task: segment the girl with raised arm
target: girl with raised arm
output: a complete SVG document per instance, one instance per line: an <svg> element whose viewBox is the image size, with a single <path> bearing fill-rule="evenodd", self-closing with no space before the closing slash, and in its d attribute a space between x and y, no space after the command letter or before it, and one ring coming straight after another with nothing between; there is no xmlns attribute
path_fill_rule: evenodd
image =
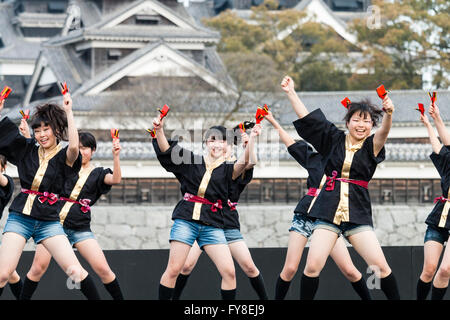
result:
<svg viewBox="0 0 450 320"><path fill-rule="evenodd" d="M372 127L376 127L382 111L367 101L354 102L349 105L347 113L344 119L348 130L347 134L326 119L320 108L309 113L295 91L293 80L289 77L285 77L281 85L299 119L293 122L299 135L313 146L321 155L325 159L324 172L326 176L325 184L310 212L310 216L317 219L315 224L307 259L306 265L301 282L301 299L309 300L314 298L319 284L319 276L331 251L334 247L338 238L341 234L348 239L358 253L373 270L380 281L381 288L389 300L400 298L395 278L386 260L373 228L371 204L368 189L368 184L376 170L377 164L383 161L385 157L384 145L387 139L392 123L392 115L394 107L389 97L384 97L383 106L386 111L383 117L381 126L375 134L371 134Z"/></svg>
<svg viewBox="0 0 450 320"><path fill-rule="evenodd" d="M180 147L176 141L167 141L163 128L164 120L155 117L153 124L156 131L156 137L152 142L159 161L166 170L173 173L180 183L181 192L184 196L176 206L172 215L174 222L170 234L170 248L168 265L160 280L159 291L159 299L167 300L172 298L176 280L185 263L191 247L196 240L200 248L204 250L216 266L222 277L221 290L222 300L234 300L236 293L236 282L234 264L223 229L224 225L223 208L230 196L232 180L237 179L244 171L248 163L245 159L249 159L247 151L235 162L226 161L227 135L227 129L221 126L212 127L206 133L205 141L206 147L206 156L195 155L190 151Z"/></svg>
<svg viewBox="0 0 450 320"><path fill-rule="evenodd" d="M448 215L450 207L450 134L446 129L436 104L432 103L429 110L429 114L433 119L441 139L444 145L440 143L433 128L426 115L421 115L421 120L424 124L428 132L433 152L430 157L441 178L441 182L442 194L435 199L436 204L431 212L428 216L425 222L428 226L426 232L424 240L424 262L423 269L417 284L417 300L425 300L431 288L432 289L431 300L442 300L446 292L448 286L450 275L450 250L447 244L441 263L436 274L436 272L440 257L446 241L448 244L450 226L450 219L448 219Z"/></svg>
<svg viewBox="0 0 450 320"><path fill-rule="evenodd" d="M74 253L59 221L59 213L61 206L58 196L62 193L65 181L68 176L80 170L81 164L81 156L79 152L79 145L78 134L74 121L70 93L65 93L63 103L63 108L55 104L45 104L37 107L31 118L31 126L34 131L34 138L28 139L20 134L17 126L7 117L3 118L0 122L0 153L5 155L9 161L17 167L21 186L21 191L14 199L9 208L10 213L3 231L3 237L0 249L0 294L16 267L24 247L29 238L33 237L36 244L41 244L48 250L65 273L80 285L82 293L89 299L100 299L93 281L86 270L82 268ZM68 146L62 147L61 141L68 138L69 142ZM0 103L0 113L4 104Z"/></svg>
<svg viewBox="0 0 450 320"><path fill-rule="evenodd" d="M282 141L286 146L289 153L300 165L308 171L307 185L308 189L308 193L302 197L294 210L294 215L289 233L288 251L287 252L284 266L277 280L275 291L275 300L284 300L292 280L296 273L306 244L313 231L315 218L309 216L309 212L315 201L322 189L326 178L324 174L324 162L322 156L311 148L305 141L301 140L296 142L281 126L276 120L271 112L264 118L269 121L278 133ZM330 255L346 278L351 282L352 286L362 300L371 300L371 296L362 275L354 265L344 241L340 236L330 254Z"/></svg>
<svg viewBox="0 0 450 320"><path fill-rule="evenodd" d="M64 204L59 214L62 225L71 245L76 248L81 255L89 264L94 271L100 278L106 289L114 300L123 300L123 296L117 279L110 267L103 252L90 227L91 219L91 208L102 195L110 191L112 186L121 183L120 152L121 148L119 139L114 139L112 148L114 171L108 168L98 167L93 166L91 160L97 146L95 137L90 132L80 132L79 135L82 164L81 170L67 178L64 188L63 195L60 199ZM51 255L42 244L38 243L32 265L26 277L21 297L22 300L30 300L40 280L45 273L51 261Z"/></svg>
<svg viewBox="0 0 450 320"><path fill-rule="evenodd" d="M14 183L12 178L5 173L7 165L7 159L2 155L0 155L0 218L2 217L4 209L9 202L13 194L14 188ZM11 290L16 299L19 299L21 291L22 291L23 283L20 277L15 270L8 281Z"/></svg>
<svg viewBox="0 0 450 320"><path fill-rule="evenodd" d="M253 176L253 168L256 164L256 154L254 149L255 139L260 133L260 125L256 125L251 132L250 137L245 133L241 135L244 148L250 148L250 156L249 163L245 169L244 173L232 182L232 190L230 194L230 198L227 205L223 206L224 220L224 233L233 258L248 277L253 288L257 294L260 300L267 300L268 298L263 279L251 256L250 252L240 231L239 215L236 208L240 195L251 180ZM197 262L202 252L197 243L195 242L190 251L187 259L180 274L177 279L173 299L178 300L185 286L187 281ZM226 157L231 161L237 161L232 154L232 147L229 143L226 148L227 152Z"/></svg>

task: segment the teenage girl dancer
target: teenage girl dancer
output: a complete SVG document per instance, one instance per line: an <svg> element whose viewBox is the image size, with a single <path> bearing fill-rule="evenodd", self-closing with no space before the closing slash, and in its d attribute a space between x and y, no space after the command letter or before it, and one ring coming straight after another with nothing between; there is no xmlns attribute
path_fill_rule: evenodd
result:
<svg viewBox="0 0 450 320"><path fill-rule="evenodd" d="M444 145L440 143L433 128L426 115L421 116L421 120L427 129L432 147L433 151L430 157L441 177L441 181L442 195L436 199L436 204L426 220L427 228L424 241L424 262L423 269L417 284L417 300L425 300L432 286L431 300L442 300L448 286L450 275L450 250L447 244L439 269L436 271L444 245L449 240L450 220L448 217L450 206L450 195L449 191L450 181L450 134L446 129L436 104L432 103L429 110L429 114L433 119L441 139Z"/></svg>
<svg viewBox="0 0 450 320"><path fill-rule="evenodd" d="M0 249L0 294L16 267L26 242L32 237L37 244L41 243L49 251L63 271L75 281L80 284L81 291L89 299L100 299L92 279L80 264L75 255L60 223L58 213L61 206L58 196L63 190L64 183L67 177L80 169L81 165L78 136L74 121L70 94L66 92L62 108L54 104L45 104L37 107L31 119L31 126L34 131L34 139L28 139L21 135L16 125L7 117L0 120L0 153L5 155L9 162L17 166L22 190L15 198L9 208L10 213L3 231L3 237ZM68 136L69 143L67 147L63 148L60 142ZM3 102L0 102L0 113L3 109Z"/></svg>
<svg viewBox="0 0 450 320"><path fill-rule="evenodd" d="M289 153L298 163L308 171L307 185L308 189L308 193L302 197L295 209L291 227L289 230L289 237L288 248L284 266L277 280L275 292L275 300L284 300L292 280L296 273L299 265L304 248L313 231L315 219L308 215L309 211L322 188L325 180L324 173L324 162L321 155L313 150L305 141L301 140L297 142L286 132L276 120L271 112L265 117L278 132L281 139L286 146ZM346 278L350 281L353 287L362 300L371 300L371 296L362 275L353 264L347 248L343 239L339 237L330 255Z"/></svg>
<svg viewBox="0 0 450 320"><path fill-rule="evenodd" d="M159 288L159 299L167 300L172 298L176 280L184 265L191 247L195 241L208 255L216 266L222 277L221 294L223 300L235 299L236 289L236 284L234 264L223 230L224 222L222 208L230 197L230 190L232 181L238 178L244 171L248 163L244 160L249 158L247 149L239 160L234 163L226 161L225 156L227 141L227 129L220 126L210 128L206 134L206 156L195 155L190 151L181 147L174 141L169 142L165 136L163 129L164 120L155 117L153 124L156 131L156 137L152 142L159 161L166 170L173 173L180 183L183 199L176 206L172 215L174 222L170 232L170 248L168 265L161 278Z"/></svg>
<svg viewBox="0 0 450 320"><path fill-rule="evenodd" d="M7 165L7 159L2 155L0 155L0 220L2 216L4 209L10 200L12 196L14 189L14 184L13 179L9 176L5 174L6 169ZM8 281L11 290L16 299L19 299L23 284L21 278L15 270Z"/></svg>
<svg viewBox="0 0 450 320"><path fill-rule="evenodd" d="M71 245L76 248L98 276L114 300L124 300L117 278L110 268L105 256L94 235L90 228L91 216L91 206L104 194L110 191L112 186L121 183L120 154L121 147L118 139L114 139L112 151L114 160L114 172L107 168L99 167L95 168L91 163L91 159L96 149L96 139L90 132L80 132L79 136L82 159L82 167L79 173L73 175L67 179L64 189L64 197L71 200L65 202L59 214L62 225ZM30 300L38 284L50 264L51 256L42 244L38 244L32 265L26 277L21 297L22 300Z"/></svg>
<svg viewBox="0 0 450 320"><path fill-rule="evenodd" d="M377 125L378 119L382 111L366 101L350 103L345 119L349 133L347 134L326 119L319 108L310 114L295 92L293 80L289 77L285 77L281 85L299 118L293 123L301 137L313 145L323 158L327 159L324 171L327 177L325 190L320 192L314 205L309 214L316 219L306 264L301 283L301 299L313 299L318 288L320 273L340 234L345 236L365 261L375 272L380 279L381 289L389 299L399 299L399 294L395 278L384 256L383 252L374 232L371 214L371 204L368 189L368 183L374 174L377 164L383 161L385 157L384 145L387 139L392 123L392 114L395 108L387 95L383 101L383 106L386 111L383 117L381 128L371 135L372 128Z"/></svg>
<svg viewBox="0 0 450 320"><path fill-rule="evenodd" d="M256 125L251 132L250 139L245 132L241 135L244 148L250 148L251 159L244 172L241 176L234 180L232 185L233 189L229 204L223 207L224 215L224 233L233 258L235 259L241 268L248 277L253 288L257 294L260 300L268 300L263 279L251 256L248 248L240 231L239 215L235 208L239 199L240 195L251 180L253 176L253 168L256 164L256 155L254 151L254 145L256 136L260 134L260 125ZM175 287L173 299L178 300L185 286L187 281L195 266L202 252L197 243L194 243L190 251L187 259L180 274L177 279ZM228 143L227 150L227 158L234 161L234 156L232 156L232 146Z"/></svg>

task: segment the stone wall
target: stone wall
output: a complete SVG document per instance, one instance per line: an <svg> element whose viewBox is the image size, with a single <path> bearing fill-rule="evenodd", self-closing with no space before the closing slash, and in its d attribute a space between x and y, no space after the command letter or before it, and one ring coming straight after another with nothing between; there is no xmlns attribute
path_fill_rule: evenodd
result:
<svg viewBox="0 0 450 320"><path fill-rule="evenodd" d="M100 244L103 249L164 249L169 247L168 239L171 225L171 213L174 206L94 206L92 228ZM383 206L373 206L374 227L381 245L386 246L410 246L423 245L423 239L426 226L424 222L428 214L432 210L432 205L423 206L419 205L407 205ZM286 247L288 242L288 231L292 218L293 205L252 205L239 207L241 219L241 230L249 247ZM6 209L0 224L2 230L7 218ZM34 250L34 241L29 241L25 249Z"/></svg>

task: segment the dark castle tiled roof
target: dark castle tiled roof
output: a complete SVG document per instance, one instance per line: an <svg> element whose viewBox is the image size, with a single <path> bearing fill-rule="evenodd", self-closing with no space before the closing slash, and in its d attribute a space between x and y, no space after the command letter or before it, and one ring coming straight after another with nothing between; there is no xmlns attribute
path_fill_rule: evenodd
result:
<svg viewBox="0 0 450 320"><path fill-rule="evenodd" d="M431 145L427 144L403 143L388 143L385 145L386 153L386 161L402 162L417 161L429 161L429 156L432 152ZM156 160L156 155L150 141L146 142L121 142L121 158L127 160ZM293 160L286 148L284 144L280 143L274 144L265 144L259 143L257 147L258 159L263 160L274 160L278 158L281 161L289 161ZM106 159L112 159L111 148L112 150L112 142L97 142L97 149L93 159L105 160ZM181 145L198 154L202 154L202 143L190 144L186 144L182 142Z"/></svg>
<svg viewBox="0 0 450 320"><path fill-rule="evenodd" d="M298 94L310 112L319 107L331 122L342 124L346 109L339 103L346 95L352 102L367 98L381 108L381 101L374 90L369 91L321 92L302 92ZM393 120L395 125L405 125L416 124L420 127L419 114L415 109L418 102L424 103L428 107L429 99L427 92L420 90L393 90L389 94L396 108ZM238 113L248 114L249 118L253 116L257 106L267 103L282 125L291 125L293 120L297 118L285 94L281 93L266 93L264 99L258 101L257 96L262 93L250 93L246 92L242 101L245 106ZM74 96L74 111L101 112L108 110L114 114L127 109L127 98L116 94L105 93L95 96ZM181 111L184 110L190 113L195 112L208 118L208 113L221 114L225 115L233 109L233 100L222 99L215 94L195 94L195 100L186 101L181 105L173 107ZM450 106L450 90L437 90L437 103L440 108L441 117L445 120L450 122L450 109L446 106ZM143 94L133 98L133 105L128 106L136 112L153 112L154 107L149 105L148 101L152 101L152 96ZM22 107L17 106L8 115L14 118L19 118L18 110ZM35 101L26 108L31 108L45 101ZM55 97L52 101L60 102L61 97ZM109 106L106 110L105 104ZM121 107L114 107L114 104Z"/></svg>

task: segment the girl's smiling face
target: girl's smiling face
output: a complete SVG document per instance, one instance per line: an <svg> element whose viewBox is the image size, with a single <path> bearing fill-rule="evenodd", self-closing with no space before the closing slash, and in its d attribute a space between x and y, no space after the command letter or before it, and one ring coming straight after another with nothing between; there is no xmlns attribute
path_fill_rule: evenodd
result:
<svg viewBox="0 0 450 320"><path fill-rule="evenodd" d="M220 157L225 155L227 150L227 144L226 140L221 140L213 136L210 136L207 141L206 144L208 151L209 156L214 159L216 159Z"/></svg>
<svg viewBox="0 0 450 320"><path fill-rule="evenodd" d="M373 122L371 117L369 113L365 113L356 111L352 116L346 124L347 127L352 138L359 141L369 136L373 127Z"/></svg>
<svg viewBox="0 0 450 320"><path fill-rule="evenodd" d="M34 134L35 138L39 144L41 146L45 149L47 149L51 148L55 146L57 142L57 139L50 125L41 122L41 126L34 128Z"/></svg>

